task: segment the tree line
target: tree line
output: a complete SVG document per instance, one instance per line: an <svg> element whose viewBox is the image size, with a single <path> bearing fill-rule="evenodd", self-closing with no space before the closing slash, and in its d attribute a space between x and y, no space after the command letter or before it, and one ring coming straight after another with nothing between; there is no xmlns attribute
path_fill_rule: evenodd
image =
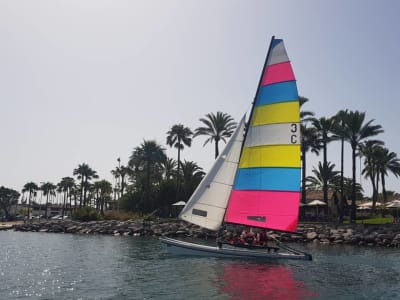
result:
<svg viewBox="0 0 400 300"><path fill-rule="evenodd" d="M62 216L68 208L74 210L90 207L95 209L102 215L107 206L124 210L148 214L157 210L159 216L168 216L170 212L170 206L176 201L187 201L204 176L202 168L192 161L181 160L181 152L186 147L191 147L192 139L201 136L207 136L203 146L209 143L214 143L215 158L219 153L220 141L226 142L236 127L236 123L228 113L217 112L208 114L199 120L203 124L193 131L181 124L173 125L167 133L166 145L177 149L177 160L166 156L163 146L152 140L145 140L138 146L134 148L126 165L121 164L120 158L118 158L119 165L111 171L116 181L115 187L107 180L99 180L97 173L92 167L85 163L79 164L72 172L73 177L64 177L56 184L49 182L44 182L39 185L34 182L29 182L24 185L22 193L28 207L26 216L30 217L32 203L37 204L37 199L39 195L45 199L44 211L47 218L48 206L53 203L57 195L62 197ZM5 197L12 201L7 201L7 208L17 203L20 193L11 189L4 188L13 191L13 197ZM8 216L9 208L3 211Z"/></svg>
<svg viewBox="0 0 400 300"><path fill-rule="evenodd" d="M309 188L322 190L324 203L328 202L328 191L332 192L339 211L339 222L343 220L347 200L351 200L350 219L353 223L356 218L356 199L362 199L362 187L356 180L356 157L363 158L362 174L371 182L373 192L372 199L374 211L378 198L380 186L382 190L383 202L387 202L387 194L385 180L390 173L397 177L400 175L400 161L396 154L388 149L383 141L375 138L384 131L381 125L375 124L375 120L367 120L365 112L347 110L342 110L331 116L316 118L313 112L307 111L301 111L302 155L302 203L306 202L306 189ZM335 170L335 165L328 160L328 144L334 141L341 142L340 163L340 170ZM306 155L309 151L319 155L322 151L322 160L312 171L314 176L306 176ZM350 144L351 154L352 176L348 178L344 177L344 143ZM300 97L300 106L308 102L308 98Z"/></svg>
<svg viewBox="0 0 400 300"><path fill-rule="evenodd" d="M181 124L173 125L167 133L166 140L167 146L177 149L177 159L167 157L164 147L151 140L145 140L133 150L126 165L121 164L118 157L119 165L111 171L116 181L115 187L106 180L91 181L98 178L97 172L84 162L73 170L73 177L64 177L56 185L50 182L43 183L39 186L33 182L26 183L21 191L27 196L28 208L39 190L46 199L46 209L57 193L62 195L64 209L67 205L72 208L94 207L100 214L104 214L105 207L111 203L118 203L118 209L149 214L156 212L161 216L168 216L171 204L178 201L187 201L204 176L202 168L192 161L181 161L181 151L191 146L192 139L201 136L207 136L203 146L209 143L214 143L214 156L218 157L220 141L226 142L238 125L228 113L217 112L208 114L198 120L203 124L193 131ZM385 180L390 173L397 177L400 175L400 161L396 154L388 149L382 141L375 138L384 131L381 125L375 124L375 120L367 120L365 112L342 110L329 117L316 117L314 112L303 110L303 105L309 101L306 97L300 97L301 116L301 158L302 164L301 201L306 204L307 190L322 190L324 202L328 203L328 191L334 196L339 212L339 221L343 221L347 200L351 200L350 219L356 221L356 200L362 198L362 187L356 180L356 157L363 158L362 174L370 181L373 191L372 199L374 208L379 196L379 187L382 188L383 201L386 202L387 195ZM328 160L328 145L335 141L341 142L340 169L336 170L334 164ZM344 143L351 145L352 177L344 177ZM306 175L307 155L310 151L319 156L322 152L322 159L312 171L312 176ZM0 194L0 203L5 202ZM11 197L15 202L16 193Z"/></svg>

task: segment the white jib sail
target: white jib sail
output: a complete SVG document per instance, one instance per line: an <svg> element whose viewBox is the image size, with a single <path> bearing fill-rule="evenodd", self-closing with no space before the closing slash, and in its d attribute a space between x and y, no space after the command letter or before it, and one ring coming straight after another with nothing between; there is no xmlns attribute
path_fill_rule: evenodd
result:
<svg viewBox="0 0 400 300"><path fill-rule="evenodd" d="M208 173L203 179L181 212L178 218L211 230L218 230L222 223L227 205L234 181L244 136L245 120L244 116L224 149L214 162L214 164Z"/></svg>

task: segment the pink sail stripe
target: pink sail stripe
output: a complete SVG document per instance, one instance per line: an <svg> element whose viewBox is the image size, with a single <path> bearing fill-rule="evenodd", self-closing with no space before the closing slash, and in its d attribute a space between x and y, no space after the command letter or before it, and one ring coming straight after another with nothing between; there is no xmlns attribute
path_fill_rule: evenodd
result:
<svg viewBox="0 0 400 300"><path fill-rule="evenodd" d="M295 232L297 228L300 194L299 192L260 191L248 191L234 190L231 195L227 211L225 217L225 222L247 225L257 227L263 227L276 230ZM252 217L265 217L265 222L252 219Z"/></svg>
<svg viewBox="0 0 400 300"><path fill-rule="evenodd" d="M288 61L289 62L285 62L267 66L264 72L262 81L261 85L264 86L270 84L287 81L291 81L296 79L295 78L290 62Z"/></svg>

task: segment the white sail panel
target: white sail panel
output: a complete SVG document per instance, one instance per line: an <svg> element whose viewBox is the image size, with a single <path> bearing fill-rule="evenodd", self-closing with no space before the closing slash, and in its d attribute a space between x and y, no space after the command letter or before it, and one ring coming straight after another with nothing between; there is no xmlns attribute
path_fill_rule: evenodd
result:
<svg viewBox="0 0 400 300"><path fill-rule="evenodd" d="M232 188L237 168L244 135L245 118L244 116L225 148L217 158L209 172L203 179L183 209L179 216L181 219L211 230L218 230L223 220L227 204Z"/></svg>
<svg viewBox="0 0 400 300"><path fill-rule="evenodd" d="M247 136L245 143L245 147L250 147L266 145L273 145L296 144L300 144L300 123L284 123L280 124L270 124L258 126L250 127L248 131Z"/></svg>

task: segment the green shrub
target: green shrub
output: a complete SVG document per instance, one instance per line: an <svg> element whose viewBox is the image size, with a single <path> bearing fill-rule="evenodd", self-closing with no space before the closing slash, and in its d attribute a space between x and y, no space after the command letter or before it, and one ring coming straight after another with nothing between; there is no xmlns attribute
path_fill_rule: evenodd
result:
<svg viewBox="0 0 400 300"><path fill-rule="evenodd" d="M116 220L120 221L133 220L138 220L142 218L142 217L140 214L132 212L119 211L115 211L113 210L111 211L106 211L104 214L104 219L109 220Z"/></svg>
<svg viewBox="0 0 400 300"><path fill-rule="evenodd" d="M85 221L92 221L101 220L102 218L99 214L95 208L91 207L82 207L84 208L80 208L76 209L72 216L72 217L74 220Z"/></svg>

